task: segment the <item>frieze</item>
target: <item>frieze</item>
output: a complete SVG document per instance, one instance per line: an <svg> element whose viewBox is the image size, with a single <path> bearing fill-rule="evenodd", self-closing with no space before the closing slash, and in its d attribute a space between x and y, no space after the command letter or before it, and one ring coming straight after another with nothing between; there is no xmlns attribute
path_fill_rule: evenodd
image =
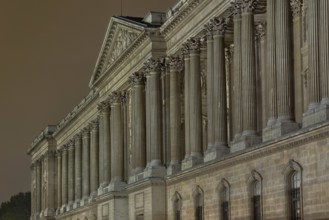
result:
<svg viewBox="0 0 329 220"><path fill-rule="evenodd" d="M146 81L146 78L144 73L138 72L134 72L130 77L129 75L128 81L131 85L135 86L136 85L145 85Z"/></svg>

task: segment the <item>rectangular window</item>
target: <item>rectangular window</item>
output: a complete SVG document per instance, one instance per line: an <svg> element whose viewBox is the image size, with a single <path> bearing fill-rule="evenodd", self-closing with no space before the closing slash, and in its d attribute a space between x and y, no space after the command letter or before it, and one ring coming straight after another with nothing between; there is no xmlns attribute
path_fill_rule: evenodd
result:
<svg viewBox="0 0 329 220"><path fill-rule="evenodd" d="M198 206L196 209L196 220L203 220L203 206Z"/></svg>
<svg viewBox="0 0 329 220"><path fill-rule="evenodd" d="M292 200L292 220L299 220L301 219L301 215L300 210L301 210L300 203L300 188L295 188L293 189L292 190L292 196L291 194Z"/></svg>
<svg viewBox="0 0 329 220"><path fill-rule="evenodd" d="M177 210L176 213L176 218L174 219L178 220L181 220L181 214L180 210Z"/></svg>
<svg viewBox="0 0 329 220"><path fill-rule="evenodd" d="M144 220L144 214L139 214L136 216L136 220Z"/></svg>
<svg viewBox="0 0 329 220"><path fill-rule="evenodd" d="M259 195L255 195L253 199L254 199L254 220L261 220L261 210L260 197Z"/></svg>

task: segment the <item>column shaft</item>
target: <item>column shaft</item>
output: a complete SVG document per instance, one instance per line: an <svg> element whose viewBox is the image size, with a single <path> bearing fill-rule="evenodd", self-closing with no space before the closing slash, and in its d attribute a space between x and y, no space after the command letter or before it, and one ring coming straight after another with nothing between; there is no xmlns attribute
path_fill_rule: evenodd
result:
<svg viewBox="0 0 329 220"><path fill-rule="evenodd" d="M242 13L242 25L241 38L242 62L242 91L243 113L243 135L251 135L255 134L257 129L257 125L256 114L257 114L256 107L256 79L255 56L255 50L254 27L254 17L253 13L245 9L246 11Z"/></svg>
<svg viewBox="0 0 329 220"><path fill-rule="evenodd" d="M120 92L114 92L110 95L111 105L111 115L112 113L111 120L111 182L123 181L124 172L123 165L124 158L123 131L123 123L121 103L121 99L122 97Z"/></svg>
<svg viewBox="0 0 329 220"><path fill-rule="evenodd" d="M319 0L309 0L308 3L308 52L309 50L308 59L309 68L308 77L308 86L309 110L310 112L319 105L320 99L320 83L319 62L319 43L318 39L319 33L319 28L318 24L319 20L318 18L319 12Z"/></svg>
<svg viewBox="0 0 329 220"><path fill-rule="evenodd" d="M102 110L101 111L102 118L101 116L102 123L103 135L103 166L103 181L102 185L103 187L107 186L110 182L111 176L111 143L110 122L110 108L108 100L101 103Z"/></svg>
<svg viewBox="0 0 329 220"><path fill-rule="evenodd" d="M91 122L91 138L90 157L90 163L91 167L90 172L91 170L90 177L91 177L90 182L90 190L93 195L97 195L97 190L99 186L99 160L99 123L98 119L96 119Z"/></svg>
<svg viewBox="0 0 329 220"><path fill-rule="evenodd" d="M190 57L188 53L188 51L186 51L184 57L184 109L185 135L185 158L189 157L191 153L190 133L190 86L189 84L190 80Z"/></svg>
<svg viewBox="0 0 329 220"><path fill-rule="evenodd" d="M173 56L169 58L170 66L170 144L171 160L170 165L175 165L179 164L181 159L182 159L180 145L181 147L181 118L180 103L179 80L179 69L182 64L181 58Z"/></svg>
<svg viewBox="0 0 329 220"><path fill-rule="evenodd" d="M62 157L62 206L67 205L68 199L68 168L67 164L68 158L67 146L64 146Z"/></svg>
<svg viewBox="0 0 329 220"><path fill-rule="evenodd" d="M82 196L82 156L82 146L81 135L79 134L75 136L75 173L75 200L80 200Z"/></svg>
<svg viewBox="0 0 329 220"><path fill-rule="evenodd" d="M201 75L200 68L200 39L196 38L190 38L190 77L189 81L190 85L189 103L190 109L190 137L191 153L191 157L200 158L202 157L202 122L201 99L201 80L200 73Z"/></svg>
<svg viewBox="0 0 329 220"><path fill-rule="evenodd" d="M241 16L242 15L238 14L234 16L234 54L233 61L234 65L233 74L233 78L232 82L233 86L233 118L232 116L233 124L233 136L236 138L240 136L242 132L242 91L241 93L242 84L241 79L242 81L241 52Z"/></svg>
<svg viewBox="0 0 329 220"><path fill-rule="evenodd" d="M290 15L290 5L289 1L285 0L276 0L277 7L276 14L276 50L277 72L277 82L278 90L277 88L278 118L279 121L290 121L294 120L294 116L293 83L293 77L292 72L293 68L292 57L291 48L292 50L291 40Z"/></svg>
<svg viewBox="0 0 329 220"><path fill-rule="evenodd" d="M324 104L328 105L329 103L329 81L328 83L329 77L328 78L329 72L329 4L328 0L319 0L320 17L319 22L319 31L320 55L320 64L321 86L321 95L322 99L321 103Z"/></svg>
<svg viewBox="0 0 329 220"><path fill-rule="evenodd" d="M267 106L268 112L268 126L275 124L277 117L277 97L276 62L276 35L275 16L276 0L268 0L267 3L267 43L266 62L266 66L268 90L268 101Z"/></svg>
<svg viewBox="0 0 329 220"><path fill-rule="evenodd" d="M90 193L90 132L88 127L87 127L83 129L83 136L82 140L83 144L82 155L82 193L83 199L85 199L89 197Z"/></svg>
<svg viewBox="0 0 329 220"><path fill-rule="evenodd" d="M214 60L217 62L214 62L214 98L213 102L215 107L213 111L214 112L215 136L215 147L221 147L227 145L227 120L226 89L225 56L224 34L225 28L225 23L224 19L219 18L215 18L216 29L217 29L214 33Z"/></svg>
<svg viewBox="0 0 329 220"><path fill-rule="evenodd" d="M62 152L61 150L57 150L57 207L60 208L62 204Z"/></svg>
<svg viewBox="0 0 329 220"><path fill-rule="evenodd" d="M36 194L36 213L40 213L41 211L41 190L42 192L41 185L41 172L42 170L41 163L42 162L38 161L36 163L37 168L36 166L36 191L37 189Z"/></svg>
<svg viewBox="0 0 329 220"><path fill-rule="evenodd" d="M69 204L73 203L74 199L75 186L74 179L74 143L75 142L71 142L68 151L68 202Z"/></svg>
<svg viewBox="0 0 329 220"><path fill-rule="evenodd" d="M207 136L208 142L207 140L208 149L210 149L215 143L215 123L213 114L214 108L213 100L214 84L213 86L214 80L214 44L212 31L212 27L210 27L206 30L208 31L207 36L207 122L208 129L207 132Z"/></svg>
<svg viewBox="0 0 329 220"><path fill-rule="evenodd" d="M149 166L151 161L151 134L150 113L150 76L148 75L146 75L146 90L145 88L146 94L146 101L145 99L146 105L146 110L145 108L146 114L146 158L147 166Z"/></svg>

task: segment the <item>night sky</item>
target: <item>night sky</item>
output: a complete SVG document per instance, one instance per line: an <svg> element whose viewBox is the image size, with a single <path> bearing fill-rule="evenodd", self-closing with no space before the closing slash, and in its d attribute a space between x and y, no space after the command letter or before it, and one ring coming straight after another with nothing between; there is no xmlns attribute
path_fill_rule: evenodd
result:
<svg viewBox="0 0 329 220"><path fill-rule="evenodd" d="M114 15L120 15L120 0L0 0L0 203L9 200L10 196L21 192L30 191L30 159L26 152L34 138L49 124L56 124L72 110L89 92L88 84L98 56L110 17ZM144 17L148 11L165 11L174 4L177 0L123 0L123 15Z"/></svg>

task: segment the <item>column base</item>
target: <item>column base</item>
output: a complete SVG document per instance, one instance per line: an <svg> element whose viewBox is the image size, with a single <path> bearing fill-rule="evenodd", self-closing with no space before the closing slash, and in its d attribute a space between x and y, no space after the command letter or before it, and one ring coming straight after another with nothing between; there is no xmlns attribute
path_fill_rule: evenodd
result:
<svg viewBox="0 0 329 220"><path fill-rule="evenodd" d="M291 121L276 121L278 122L271 126L267 126L263 131L263 133L262 137L264 142L266 141L273 140L289 133L295 131L299 129L299 127L298 123Z"/></svg>
<svg viewBox="0 0 329 220"><path fill-rule="evenodd" d="M200 164L203 163L203 159L201 155L202 154L194 154L196 155L192 155L187 158L186 158L182 161L182 165L181 169L184 170L191 168Z"/></svg>
<svg viewBox="0 0 329 220"><path fill-rule="evenodd" d="M143 177L146 178L153 177L162 178L166 176L166 168L164 166L158 165L152 165L152 162L148 168L147 166L144 170L144 174Z"/></svg>
<svg viewBox="0 0 329 220"><path fill-rule="evenodd" d="M328 121L329 119L329 105L322 104L317 107L311 110L309 110L305 113L303 114L302 127L304 128L318 123Z"/></svg>
<svg viewBox="0 0 329 220"><path fill-rule="evenodd" d="M98 194L97 193L99 192L95 191L93 192L92 192L89 198L88 203L92 203L92 202L96 201L96 198Z"/></svg>
<svg viewBox="0 0 329 220"><path fill-rule="evenodd" d="M167 169L167 175L170 176L168 175L173 175L179 172L180 170L181 172L181 164L177 163L171 163Z"/></svg>
<svg viewBox="0 0 329 220"><path fill-rule="evenodd" d="M73 209L79 208L80 206L80 200L76 200L73 204Z"/></svg>
<svg viewBox="0 0 329 220"><path fill-rule="evenodd" d="M208 149L205 154L204 161L204 162L208 162L210 161L219 159L225 155L229 154L230 153L230 149L227 146L223 145L221 146L216 146L218 147L213 146L213 147Z"/></svg>
<svg viewBox="0 0 329 220"><path fill-rule="evenodd" d="M139 172L141 173L134 174L129 177L128 183L130 184L138 181L143 179L144 178L144 174L143 172Z"/></svg>
<svg viewBox="0 0 329 220"><path fill-rule="evenodd" d="M120 180L112 180L108 187L108 191L111 192L118 192L122 191L126 188L127 184L124 182Z"/></svg>
<svg viewBox="0 0 329 220"><path fill-rule="evenodd" d="M58 207L56 210L56 215L62 214L61 213L61 207Z"/></svg>
<svg viewBox="0 0 329 220"><path fill-rule="evenodd" d="M251 135L243 135L235 139L232 143L230 148L230 152L233 153L253 146L261 143L262 142L262 138L261 137L254 134L249 134Z"/></svg>
<svg viewBox="0 0 329 220"><path fill-rule="evenodd" d="M84 206L88 204L89 198L88 196L84 196L81 200L80 202L80 206Z"/></svg>
<svg viewBox="0 0 329 220"><path fill-rule="evenodd" d="M73 202L69 202L67 205L66 210L67 211L73 210Z"/></svg>
<svg viewBox="0 0 329 220"><path fill-rule="evenodd" d="M61 214L66 212L67 210L67 205L63 205L60 210L60 212Z"/></svg>
<svg viewBox="0 0 329 220"><path fill-rule="evenodd" d="M56 213L55 209L53 208L46 208L43 213L43 216L47 217L51 217L55 215Z"/></svg>

